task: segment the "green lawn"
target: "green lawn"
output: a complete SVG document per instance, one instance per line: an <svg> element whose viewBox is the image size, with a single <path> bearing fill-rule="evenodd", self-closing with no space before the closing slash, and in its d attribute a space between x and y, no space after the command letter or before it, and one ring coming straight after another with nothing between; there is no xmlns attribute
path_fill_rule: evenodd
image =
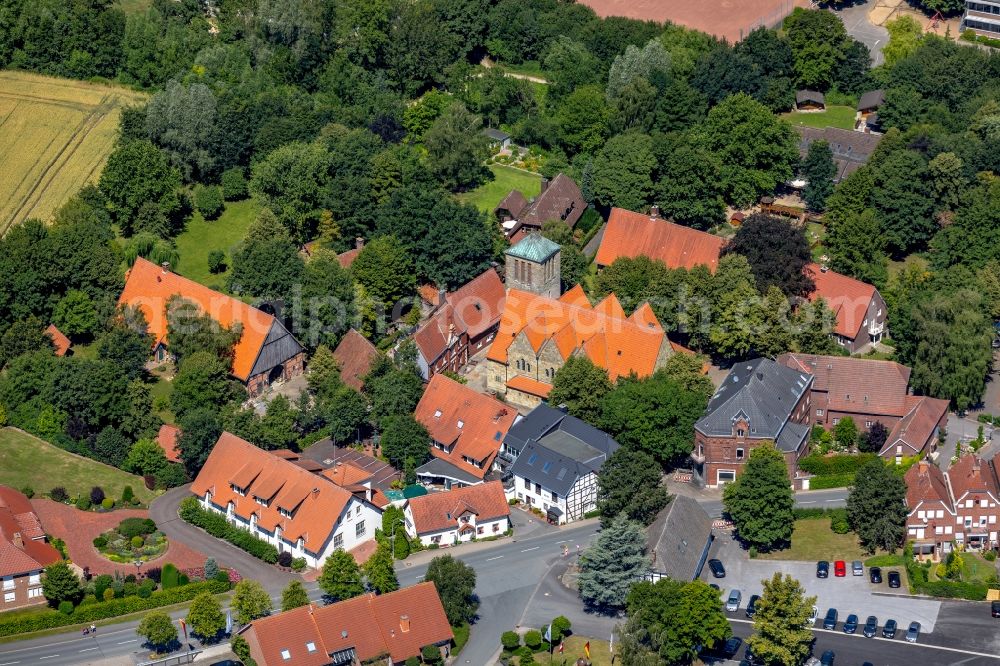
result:
<svg viewBox="0 0 1000 666"><path fill-rule="evenodd" d="M224 285L228 271L218 274L211 274L208 269L208 255L211 250L223 250L227 255L227 266L231 260L231 253L245 236L248 228L259 212L261 206L252 199L227 203L225 211L218 219L207 223L197 211L193 214L184 232L177 236L176 243L180 259L175 271L188 278L214 288L221 289Z"/></svg>
<svg viewBox="0 0 1000 666"><path fill-rule="evenodd" d="M466 203L471 203L484 212L491 213L498 203L513 189L519 189L527 199L537 196L540 192L541 182L539 175L502 165L490 165L489 168L494 175L493 180L469 192L458 195L459 199Z"/></svg>
<svg viewBox="0 0 1000 666"><path fill-rule="evenodd" d="M152 3L151 0L119 0L118 4L126 15L145 13L150 8Z"/></svg>
<svg viewBox="0 0 1000 666"><path fill-rule="evenodd" d="M166 423L172 424L175 423L175 416L169 406L169 400L172 393L172 383L160 375L151 387L151 392L154 404L154 408L158 416ZM159 402L163 402L166 406L157 409Z"/></svg>
<svg viewBox="0 0 1000 666"><path fill-rule="evenodd" d="M807 226L806 232L807 238L810 244L813 260L819 262L822 255L826 253L826 249L823 244L823 240L826 232L825 226L811 221Z"/></svg>
<svg viewBox="0 0 1000 666"><path fill-rule="evenodd" d="M564 651L561 656L557 651L559 645L554 646L551 662L554 666L562 666L576 663L577 659L585 658L584 645L589 642L591 655L590 662L593 666L611 666L610 646L609 641L574 635L563 639ZM547 666L550 662L548 653L543 652L534 655L534 663ZM512 656L510 663L519 665L520 659ZM539 630L544 632L544 628Z"/></svg>
<svg viewBox="0 0 1000 666"><path fill-rule="evenodd" d="M146 504L157 494L145 488L142 478L103 464L96 461L69 453L49 443L11 428L3 428L0 432L0 484L8 485L19 489L28 485L39 494L47 493L54 487L62 485L72 497L88 492L93 486L101 486L109 497L120 498L124 487L130 484L136 496Z"/></svg>
<svg viewBox="0 0 1000 666"><path fill-rule="evenodd" d="M867 557L858 544L857 536L853 533L841 535L833 532L830 527L830 516L796 520L792 540L791 546L785 550L759 555L759 559L810 561L826 560L830 561L843 560L849 562L856 559L863 560Z"/></svg>
<svg viewBox="0 0 1000 666"><path fill-rule="evenodd" d="M801 125L818 128L835 127L850 130L854 130L855 111L854 107L830 105L824 112L802 112L794 111L781 116L795 125Z"/></svg>

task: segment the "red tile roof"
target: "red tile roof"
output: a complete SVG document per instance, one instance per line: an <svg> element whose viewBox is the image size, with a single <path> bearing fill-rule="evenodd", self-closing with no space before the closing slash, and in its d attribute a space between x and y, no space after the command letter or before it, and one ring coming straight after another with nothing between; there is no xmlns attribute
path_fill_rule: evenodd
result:
<svg viewBox="0 0 1000 666"><path fill-rule="evenodd" d="M178 439L180 435L180 429L173 425L167 424L163 424L158 433L156 441L163 450L168 461L175 462L181 462L180 451L177 445Z"/></svg>
<svg viewBox="0 0 1000 666"><path fill-rule="evenodd" d="M234 503L234 513L246 521L255 513L259 527L273 532L275 526L281 526L283 539L293 544L301 537L307 550L316 554L322 552L352 494L325 478L310 472L293 462L261 449L230 433L223 432L191 487L193 493L202 498L210 491L213 505L225 510L229 502ZM254 496L270 501L266 507L256 502ZM245 495L240 495L231 488L233 484L245 491ZM279 509L294 513L292 518L281 515Z"/></svg>
<svg viewBox="0 0 1000 666"><path fill-rule="evenodd" d="M482 394L445 376L437 374L431 377L415 411L414 417L426 427L433 440L453 447L450 453L431 446L431 453L470 474L482 479L488 470L517 414L515 410L493 398ZM482 468L466 463L464 457L483 462Z"/></svg>
<svg viewBox="0 0 1000 666"><path fill-rule="evenodd" d="M45 534L38 516L34 512L28 499L21 493L7 486L0 486L0 576L12 576L40 570L60 560L61 556L55 548L44 541Z"/></svg>
<svg viewBox="0 0 1000 666"><path fill-rule="evenodd" d="M697 265L707 265L714 273L725 239L717 236L647 215L613 207L595 260L598 266L608 266L621 257L636 257L642 255L662 261L670 268L692 268Z"/></svg>
<svg viewBox="0 0 1000 666"><path fill-rule="evenodd" d="M370 370L373 362L378 354L376 347L352 327L344 336L332 354L338 363L342 381L356 390L361 391L363 386L363 380Z"/></svg>
<svg viewBox="0 0 1000 666"><path fill-rule="evenodd" d="M358 663L388 653L394 663L400 663L411 657L419 656L423 646L445 643L454 639L434 583L425 582L383 595L369 594L321 607L311 605L280 613L254 621L240 632L250 645L253 658L261 666L295 665L318 666L329 663L329 655L342 650L354 649ZM289 659L283 658L282 651L288 651ZM307 649L311 642L315 651Z"/></svg>
<svg viewBox="0 0 1000 666"><path fill-rule="evenodd" d="M822 296L827 306L835 313L837 322L835 332L839 335L853 339L857 337L866 318L869 306L876 293L874 286L832 271L822 271L818 264L809 264L806 268L807 274L814 280L815 289L808 297L810 301L815 301Z"/></svg>
<svg viewBox="0 0 1000 666"><path fill-rule="evenodd" d="M71 346L71 342L68 337L63 334L54 324L51 324L47 327L46 332L52 339L56 356L64 356Z"/></svg>
<svg viewBox="0 0 1000 666"><path fill-rule="evenodd" d="M791 368L814 375L812 390L827 393L827 409L831 410L902 417L910 411L912 406L907 403L908 382L911 368L891 361L835 356L786 353L777 358L778 362Z"/></svg>
<svg viewBox="0 0 1000 666"><path fill-rule="evenodd" d="M936 433L937 424L945 418L949 405L949 401L923 396L906 396L907 412L894 426L890 432L880 455L893 458L896 454L896 445L902 445L911 449L907 451L904 447L904 455L911 456L923 451Z"/></svg>
<svg viewBox="0 0 1000 666"><path fill-rule="evenodd" d="M553 387L552 385L523 375L517 375L509 380L506 384L508 388L545 399L547 398Z"/></svg>
<svg viewBox="0 0 1000 666"><path fill-rule="evenodd" d="M349 269L363 248L353 248L337 255L338 262L343 269Z"/></svg>
<svg viewBox="0 0 1000 666"><path fill-rule="evenodd" d="M468 513L474 514L478 523L509 517L510 511L501 481L496 480L485 483L440 492L434 492L408 500L408 505L412 513L415 529L418 534L424 534L457 528L461 515Z"/></svg>
<svg viewBox="0 0 1000 666"><path fill-rule="evenodd" d="M938 466L923 460L917 464L911 466L907 471L904 478L906 482L907 490L906 500L908 507L912 513L921 502L940 502L952 512L953 507L945 476Z"/></svg>
<svg viewBox="0 0 1000 666"><path fill-rule="evenodd" d="M243 381L247 380L275 320L272 316L237 299L213 290L158 266L140 257L128 272L125 286L118 303L137 307L142 311L147 321L149 331L156 343L166 343L167 328L166 305L171 296L178 295L193 303L223 326L230 329L237 323L242 324L242 336L235 346L231 373Z"/></svg>
<svg viewBox="0 0 1000 666"><path fill-rule="evenodd" d="M337 485L346 488L349 486L361 484L372 478L372 474L348 462L338 462L332 467L321 471L320 474Z"/></svg>
<svg viewBox="0 0 1000 666"><path fill-rule="evenodd" d="M982 460L975 454L970 454L962 457L950 467L947 473L955 501L960 502L967 493L990 493L996 500L1000 502L1000 488L989 461Z"/></svg>
<svg viewBox="0 0 1000 666"><path fill-rule="evenodd" d="M413 334L414 341L424 359L431 364L443 355L454 343L457 337L467 335L471 338L476 338L498 324L504 308L505 290L496 271L491 268L445 297L445 303L441 304L428 321Z"/></svg>

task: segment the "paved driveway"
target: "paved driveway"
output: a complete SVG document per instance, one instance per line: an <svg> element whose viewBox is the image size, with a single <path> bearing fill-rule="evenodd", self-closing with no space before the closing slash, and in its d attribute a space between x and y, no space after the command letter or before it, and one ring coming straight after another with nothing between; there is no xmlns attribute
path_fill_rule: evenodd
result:
<svg viewBox="0 0 1000 666"><path fill-rule="evenodd" d="M865 2L849 6L837 12L844 24L849 35L853 38L865 44L871 53L873 68L880 65L885 61L881 50L888 41L888 32L884 27L872 24L869 20L868 14L874 8L875 2Z"/></svg>
<svg viewBox="0 0 1000 666"><path fill-rule="evenodd" d="M810 596L817 596L817 604L821 618L829 607L837 608L841 624L850 613L858 614L861 624L869 614L878 617L880 627L887 618L896 619L899 625L905 627L912 621L920 622L925 633L933 631L942 602L896 593L900 590L890 590L885 581L879 585L870 584L867 574L861 577L849 575L841 579L834 576L832 562L830 576L826 579L816 579L816 562L775 561L771 560L750 560L742 549L728 538L717 539L713 555L723 561L727 573L725 579L714 580L707 568L703 573L703 579L720 585L727 596L731 588L741 589L742 597L741 608L745 606L751 594L760 594L763 588L762 581L771 578L775 572L787 573L801 582Z"/></svg>

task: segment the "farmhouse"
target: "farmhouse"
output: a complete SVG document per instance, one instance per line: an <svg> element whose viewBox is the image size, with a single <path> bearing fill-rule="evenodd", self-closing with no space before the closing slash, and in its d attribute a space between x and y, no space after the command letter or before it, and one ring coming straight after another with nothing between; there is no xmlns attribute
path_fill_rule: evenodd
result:
<svg viewBox="0 0 1000 666"><path fill-rule="evenodd" d="M794 128L799 135L799 152L801 157L805 157L812 142L818 140L826 141L831 149L836 170L833 182L838 183L866 163L880 142L882 134L862 132L832 127L816 128L796 124Z"/></svg>
<svg viewBox="0 0 1000 666"><path fill-rule="evenodd" d="M669 505L660 512L647 530L647 547L654 579L663 576L682 581L699 579L714 538L712 528L713 520L695 499L682 495L675 495Z"/></svg>
<svg viewBox="0 0 1000 666"><path fill-rule="evenodd" d="M443 492L435 492L407 500L403 507L407 534L412 538L419 539L424 546L439 545L451 545L474 540L502 535L510 529L510 509L501 482L497 480L478 485L458 488Z"/></svg>
<svg viewBox="0 0 1000 666"><path fill-rule="evenodd" d="M192 492L205 508L225 515L229 522L276 546L280 552L290 552L292 556L304 558L310 567L320 567L328 556L336 550L350 550L373 539L381 519L381 510L368 500L337 485L326 477L311 472L276 452L265 451L225 431L220 437L191 487Z"/></svg>
<svg viewBox="0 0 1000 666"><path fill-rule="evenodd" d="M583 518L586 513L596 508L597 492L597 476L601 466L620 446L610 435L561 410L539 405L511 428L504 442L498 462L500 468L505 470L504 485L508 498L518 500L544 511L549 522L562 524Z"/></svg>
<svg viewBox="0 0 1000 666"><path fill-rule="evenodd" d="M47 603L42 591L41 575L43 568L60 560L61 554L46 541L46 534L27 497L10 487L0 485L0 579L3 583L3 597L0 603L0 612L28 606Z"/></svg>
<svg viewBox="0 0 1000 666"><path fill-rule="evenodd" d="M503 228L505 235L513 246L531 232L540 230L544 223L550 221L562 221L570 228L574 227L586 209L586 203L578 186L569 176L561 173L550 180L542 176L540 194L529 202L519 190L512 190L493 211Z"/></svg>
<svg viewBox="0 0 1000 666"><path fill-rule="evenodd" d="M454 637L435 586L430 581L381 595L369 594L324 606L308 605L256 620L238 632L249 644L252 659L260 666L352 666L356 664L384 664L400 666L412 658L419 658L424 646L438 646L443 656L447 656Z"/></svg>
<svg viewBox="0 0 1000 666"><path fill-rule="evenodd" d="M433 375L416 408L414 416L427 429L431 438L430 449L433 459L416 470L417 478L426 485L439 484L446 488L479 484L490 470L503 439L518 416L516 410L489 396L480 393L443 375Z"/></svg>
<svg viewBox="0 0 1000 666"><path fill-rule="evenodd" d="M153 340L153 356L159 362L169 357L167 334L168 329L167 304L175 295L195 304L198 309L227 329L239 324L243 334L235 346L231 374L243 383L252 397L258 395L274 382L290 379L304 372L305 350L278 319L235 298L210 289L169 270L169 265L158 266L140 257L128 272L125 287L119 299L119 304L139 308L145 317Z"/></svg>

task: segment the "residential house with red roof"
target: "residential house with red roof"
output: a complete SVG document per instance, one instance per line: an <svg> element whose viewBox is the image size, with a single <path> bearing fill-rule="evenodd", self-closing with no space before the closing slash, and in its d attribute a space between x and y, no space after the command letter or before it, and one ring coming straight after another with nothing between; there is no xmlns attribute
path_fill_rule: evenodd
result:
<svg viewBox="0 0 1000 666"><path fill-rule="evenodd" d="M251 656L259 666L355 666L361 664L384 664L400 666L411 658L419 658L423 649L428 646L438 646L443 657L450 656L450 648L454 637L435 586L432 582L424 582L379 596L371 593L325 606L308 605L256 620L239 631L250 647Z"/></svg>
<svg viewBox="0 0 1000 666"><path fill-rule="evenodd" d="M618 258L644 256L661 261L669 268L692 268L697 265L704 265L714 272L726 241L720 237L661 219L656 210L650 215L614 208L611 212L595 261L602 268L611 264ZM811 302L822 298L836 316L835 329L832 333L837 342L850 353L856 353L870 344L878 342L888 335L886 303L875 287L815 264L808 264L806 270L815 283L815 289L808 297Z"/></svg>
<svg viewBox="0 0 1000 666"><path fill-rule="evenodd" d="M580 219L587 207L579 186L566 174L560 173L550 180L542 176L540 194L529 201L519 190L513 190L494 208L494 212L512 246L534 231L539 231L546 221L561 221L572 229Z"/></svg>
<svg viewBox="0 0 1000 666"><path fill-rule="evenodd" d="M571 355L586 355L598 366L607 370L611 380L634 373L640 377L650 376L677 350L668 339L649 304L644 304L627 316L613 293L596 305L591 305L579 284L557 299L517 289L508 292L499 329L487 356L487 389L506 396L508 402L531 410L547 397L555 374Z"/></svg>
<svg viewBox="0 0 1000 666"><path fill-rule="evenodd" d="M444 492L434 492L407 500L403 507L407 534L412 538L419 539L424 546L439 545L454 545L472 540L499 536L511 529L509 504L501 482L496 480L474 486L456 487Z"/></svg>
<svg viewBox="0 0 1000 666"><path fill-rule="evenodd" d="M167 360L169 353L167 307L171 298L178 296L196 305L199 309L228 330L240 325L242 334L234 349L231 374L245 385L251 396L259 395L272 383L296 376L304 372L305 350L278 319L231 296L218 292L170 271L168 263L159 267L140 256L128 272L125 286L118 304L138 308L146 318L148 330L153 340L152 354L158 361Z"/></svg>
<svg viewBox="0 0 1000 666"><path fill-rule="evenodd" d="M62 559L60 553L46 541L46 534L40 521L26 496L12 488L0 485L0 578L3 596L0 602L0 612L45 603L41 579L43 568Z"/></svg>
<svg viewBox="0 0 1000 666"><path fill-rule="evenodd" d="M59 330L54 324L50 324L46 329L46 334L52 339L55 356L65 356L70 350L72 344L68 337Z"/></svg>
<svg viewBox="0 0 1000 666"><path fill-rule="evenodd" d="M998 548L998 516L1000 516L1000 479L998 475L997 465L1000 461L1000 454L989 460L983 460L976 454L971 454L962 457L948 469L947 476L956 513L955 541L966 548L976 550Z"/></svg>
<svg viewBox="0 0 1000 666"><path fill-rule="evenodd" d="M947 478L938 466L923 459L908 469L904 477L907 488L906 500L909 513L906 522L908 540L912 542L914 555L938 559L950 552L952 548L952 543L956 538L956 513Z"/></svg>
<svg viewBox="0 0 1000 666"><path fill-rule="evenodd" d="M505 298L504 286L495 270L490 268L452 293L439 293L437 308L428 320L412 336L417 349L417 364L424 379L445 370L456 372L466 364L471 356L488 347L493 339L499 324Z"/></svg>
<svg viewBox="0 0 1000 666"><path fill-rule="evenodd" d="M482 394L443 375L433 375L416 408L414 416L428 431L431 437L430 448L432 459L416 470L417 477L426 485L440 484L447 488L480 484L491 468L505 436L518 417L517 410L489 396Z"/></svg>
<svg viewBox="0 0 1000 666"><path fill-rule="evenodd" d="M365 493L354 493L331 480L296 464L297 454L265 451L228 432L223 432L191 487L191 491L205 508L225 515L229 522L274 545L281 552L290 552L294 558L304 558L310 567L320 567L328 556L337 550L349 551L370 541L381 524L381 511Z"/></svg>
<svg viewBox="0 0 1000 666"><path fill-rule="evenodd" d="M370 372L371 366L378 354L376 347L362 335L353 328L350 328L332 353L338 365L342 382L358 391L362 390L364 377Z"/></svg>
<svg viewBox="0 0 1000 666"><path fill-rule="evenodd" d="M157 443L164 452L166 459L170 462L178 463L181 462L180 451L178 447L178 442L181 431L177 426L169 424L163 424L158 432L156 439Z"/></svg>
<svg viewBox="0 0 1000 666"><path fill-rule="evenodd" d="M777 361L786 366L814 377L811 387L811 421L828 429L835 427L842 418L851 417L860 430L868 431L876 421L882 423L890 433L879 454L884 458L901 463L903 457L933 453L937 447L938 436L946 424L949 401L923 396L911 395L908 385L911 371L909 367L889 361L849 357L786 353L778 356Z"/></svg>

